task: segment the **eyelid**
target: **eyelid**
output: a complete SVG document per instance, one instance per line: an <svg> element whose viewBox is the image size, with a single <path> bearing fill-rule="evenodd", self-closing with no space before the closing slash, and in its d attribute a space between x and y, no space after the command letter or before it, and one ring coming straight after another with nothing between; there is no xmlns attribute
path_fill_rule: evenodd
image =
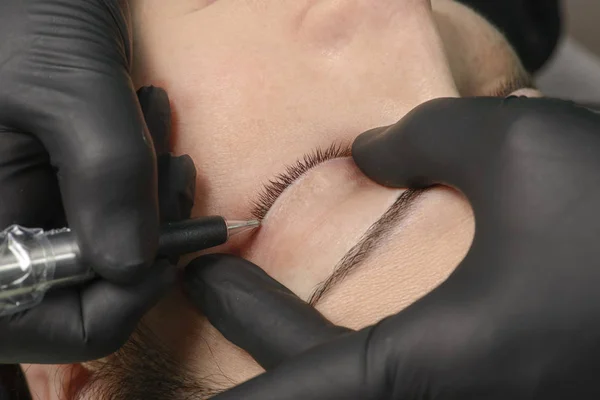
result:
<svg viewBox="0 0 600 400"><path fill-rule="evenodd" d="M251 213L254 218L261 220L265 218L269 210L277 199L287 188L301 177L307 172L322 163L333 159L347 157L351 156L351 145L344 143L334 143L326 149L320 148L316 148L311 152L306 154L291 165L287 166L284 172L278 174L264 185L257 197L252 203L251 208Z"/></svg>

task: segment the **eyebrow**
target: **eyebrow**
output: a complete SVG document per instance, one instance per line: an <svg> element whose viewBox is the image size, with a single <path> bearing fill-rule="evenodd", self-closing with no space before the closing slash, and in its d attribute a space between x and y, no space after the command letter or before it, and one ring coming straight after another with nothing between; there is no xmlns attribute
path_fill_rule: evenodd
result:
<svg viewBox="0 0 600 400"><path fill-rule="evenodd" d="M334 288L342 282L353 272L366 262L369 258L380 245L381 239L388 235L394 227L408 216L416 201L426 190L418 190L408 189L401 194L398 198L375 223L372 224L359 241L342 258L336 265L332 273L325 280L318 284L309 298L308 303L313 306L317 303Z"/></svg>

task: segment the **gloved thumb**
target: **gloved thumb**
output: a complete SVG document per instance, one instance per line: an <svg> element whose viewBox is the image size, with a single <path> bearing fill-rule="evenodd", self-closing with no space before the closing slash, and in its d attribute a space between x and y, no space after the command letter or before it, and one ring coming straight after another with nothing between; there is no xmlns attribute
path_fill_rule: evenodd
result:
<svg viewBox="0 0 600 400"><path fill-rule="evenodd" d="M394 125L365 132L354 141L352 152L355 162L368 177L385 186L420 188L442 183L461 188L471 175L483 172L478 167L487 157L489 149L499 146L503 136L493 133L507 131L497 124L509 123L509 119L502 116L514 112L507 99L495 98L474 98L456 99L444 98L430 101L417 107Z"/></svg>

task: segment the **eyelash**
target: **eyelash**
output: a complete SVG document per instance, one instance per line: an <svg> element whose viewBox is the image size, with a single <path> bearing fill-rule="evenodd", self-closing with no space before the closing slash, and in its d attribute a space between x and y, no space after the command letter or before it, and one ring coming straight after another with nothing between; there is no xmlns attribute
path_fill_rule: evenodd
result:
<svg viewBox="0 0 600 400"><path fill-rule="evenodd" d="M318 148L305 155L293 164L286 167L285 172L279 174L264 185L256 200L252 204L252 210L251 214L258 220L264 219L269 210L280 195L294 182L311 169L326 161L338 158L347 157L351 156L351 146L344 143L335 143L326 149Z"/></svg>

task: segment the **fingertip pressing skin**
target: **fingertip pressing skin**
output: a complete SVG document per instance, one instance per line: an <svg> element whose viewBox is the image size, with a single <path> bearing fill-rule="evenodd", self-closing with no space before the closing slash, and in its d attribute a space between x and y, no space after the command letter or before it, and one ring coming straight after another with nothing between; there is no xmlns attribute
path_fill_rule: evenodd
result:
<svg viewBox="0 0 600 400"><path fill-rule="evenodd" d="M321 343L338 337L351 330L333 325L311 306L299 298L288 289L268 275L260 267L240 258L222 254L203 256L191 262L186 269L184 282L188 294L197 307L204 313L215 327L229 340L249 352L262 367L269 369L294 356Z"/></svg>

